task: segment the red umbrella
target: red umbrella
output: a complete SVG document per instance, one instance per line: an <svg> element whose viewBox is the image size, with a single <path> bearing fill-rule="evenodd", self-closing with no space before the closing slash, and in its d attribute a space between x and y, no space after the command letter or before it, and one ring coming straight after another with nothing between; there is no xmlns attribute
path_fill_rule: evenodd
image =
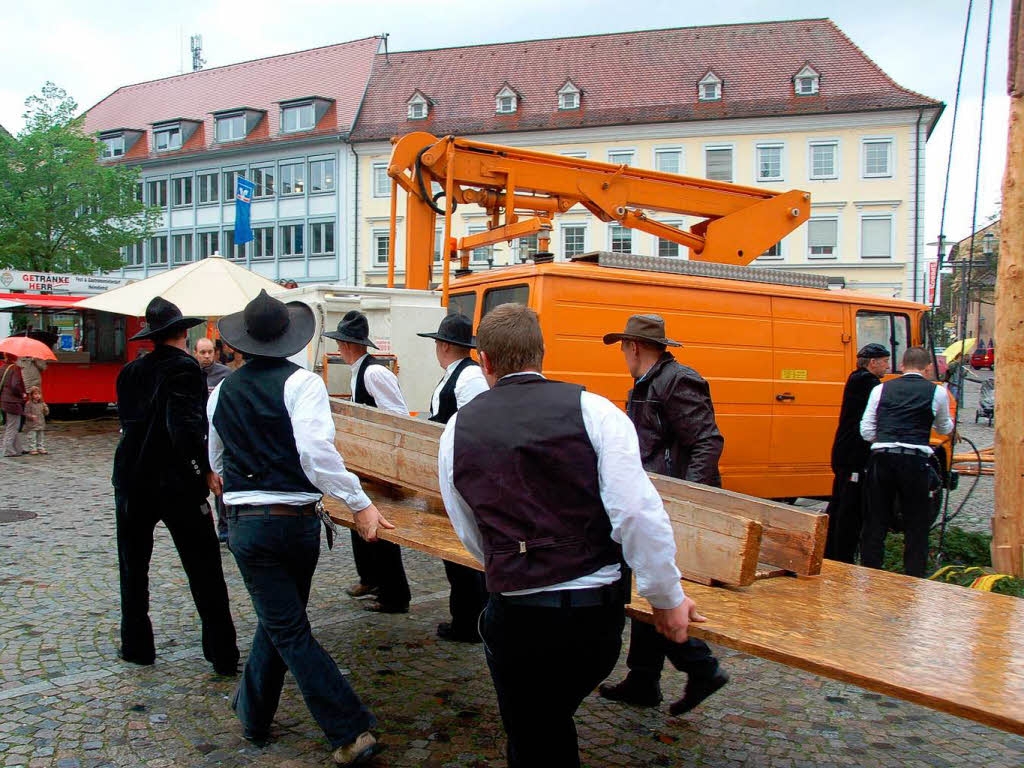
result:
<svg viewBox="0 0 1024 768"><path fill-rule="evenodd" d="M12 354L21 357L28 357L53 361L57 359L51 349L39 341L23 336L14 336L0 340L0 352Z"/></svg>

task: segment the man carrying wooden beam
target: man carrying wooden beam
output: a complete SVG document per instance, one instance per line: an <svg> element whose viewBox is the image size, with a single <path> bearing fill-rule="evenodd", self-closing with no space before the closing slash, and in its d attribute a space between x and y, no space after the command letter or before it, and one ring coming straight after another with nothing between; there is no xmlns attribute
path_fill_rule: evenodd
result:
<svg viewBox="0 0 1024 768"><path fill-rule="evenodd" d="M576 385L548 380L540 374L545 347L537 314L525 306L505 304L489 312L478 328L479 359L490 388L464 407L448 423L438 448L439 486L453 528L467 550L484 565L490 598L481 620L481 634L508 741L507 752L509 768L580 765L574 714L580 703L611 670L618 659L630 580L623 577L622 559L636 572L639 592L651 602L657 629L675 642L685 642L690 621L702 621L692 600L684 596L676 563L674 532L661 500L641 464L636 434L628 418L610 402Z"/></svg>
<svg viewBox="0 0 1024 768"><path fill-rule="evenodd" d="M666 348L683 346L667 337L663 318L657 315L633 315L627 322L624 332L605 334L605 345L620 343L627 367L635 383L627 398L627 413L637 430L643 467L648 471L716 487L722 486L718 463L725 442L717 426L709 385L695 370L679 363ZM601 684L599 691L602 697L639 706L657 706L662 700L660 679L666 658L689 678L683 696L669 707L673 716L689 712L727 683L729 679L705 642L692 637L682 643L673 643L658 634L650 624L632 621L628 660L629 675L618 684Z"/></svg>

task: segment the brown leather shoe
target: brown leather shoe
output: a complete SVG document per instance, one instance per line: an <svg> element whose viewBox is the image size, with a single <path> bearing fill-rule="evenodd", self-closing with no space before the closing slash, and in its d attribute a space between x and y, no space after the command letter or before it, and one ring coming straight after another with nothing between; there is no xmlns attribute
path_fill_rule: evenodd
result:
<svg viewBox="0 0 1024 768"><path fill-rule="evenodd" d="M351 744L338 747L332 754L333 759L337 765L348 766L360 764L380 752L383 748L369 732L363 732Z"/></svg>
<svg viewBox="0 0 1024 768"><path fill-rule="evenodd" d="M377 587L367 585L357 582L357 583L349 587L345 590L350 597L357 598L363 598L377 593L378 589Z"/></svg>

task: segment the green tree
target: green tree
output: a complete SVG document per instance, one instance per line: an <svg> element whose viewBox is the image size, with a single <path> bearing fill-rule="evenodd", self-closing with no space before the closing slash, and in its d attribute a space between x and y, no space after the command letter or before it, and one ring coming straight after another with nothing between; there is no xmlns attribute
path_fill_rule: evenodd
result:
<svg viewBox="0 0 1024 768"><path fill-rule="evenodd" d="M139 170L119 164L99 163L102 144L82 131L83 117L75 117L78 105L60 88L49 82L39 92L26 100L25 127L16 137L0 134L0 267L38 271L84 273L121 266L120 249L152 235L161 214L158 208L147 208L136 197Z"/></svg>

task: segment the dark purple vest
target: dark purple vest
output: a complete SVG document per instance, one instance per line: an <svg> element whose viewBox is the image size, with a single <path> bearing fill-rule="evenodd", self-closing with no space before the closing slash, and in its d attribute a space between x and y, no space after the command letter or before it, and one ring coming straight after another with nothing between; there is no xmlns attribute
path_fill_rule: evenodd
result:
<svg viewBox="0 0 1024 768"><path fill-rule="evenodd" d="M575 579L621 561L621 549L611 538L611 524L600 497L596 454L585 429L580 400L581 386L524 375L503 379L492 389L482 393L458 412L454 435L454 485L473 512L483 540L487 589L495 593L542 587Z"/></svg>

